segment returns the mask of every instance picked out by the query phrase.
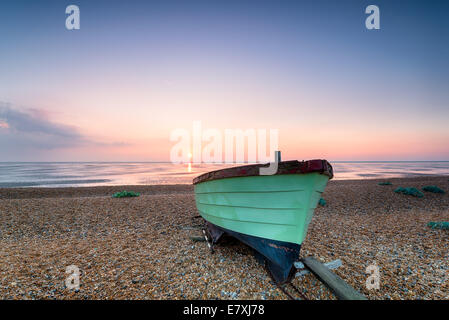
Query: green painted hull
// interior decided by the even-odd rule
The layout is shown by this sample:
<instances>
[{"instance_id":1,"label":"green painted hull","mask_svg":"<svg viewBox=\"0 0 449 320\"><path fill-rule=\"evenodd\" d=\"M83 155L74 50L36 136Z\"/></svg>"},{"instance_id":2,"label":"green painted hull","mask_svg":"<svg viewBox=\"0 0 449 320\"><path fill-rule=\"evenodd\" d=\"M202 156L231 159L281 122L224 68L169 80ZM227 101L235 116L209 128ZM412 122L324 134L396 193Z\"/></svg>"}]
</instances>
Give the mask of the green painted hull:
<instances>
[{"instance_id":1,"label":"green painted hull","mask_svg":"<svg viewBox=\"0 0 449 320\"><path fill-rule=\"evenodd\" d=\"M195 185L195 195L197 208L204 219L217 226L243 234L274 240L299 244L303 242L314 211L329 179L327 175L315 173L250 176L226 178L202 182Z\"/></svg>"}]
</instances>

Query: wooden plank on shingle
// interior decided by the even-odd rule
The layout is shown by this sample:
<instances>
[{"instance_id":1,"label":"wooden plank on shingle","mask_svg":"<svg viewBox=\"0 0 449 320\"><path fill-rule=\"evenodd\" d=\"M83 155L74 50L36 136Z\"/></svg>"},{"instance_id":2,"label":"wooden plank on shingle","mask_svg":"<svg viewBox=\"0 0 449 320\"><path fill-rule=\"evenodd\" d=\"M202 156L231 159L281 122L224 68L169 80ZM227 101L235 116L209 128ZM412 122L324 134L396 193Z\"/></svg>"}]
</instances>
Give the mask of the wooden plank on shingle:
<instances>
[{"instance_id":1,"label":"wooden plank on shingle","mask_svg":"<svg viewBox=\"0 0 449 320\"><path fill-rule=\"evenodd\" d=\"M308 269L322 282L333 292L338 299L345 300L367 300L367 298L353 288L323 264L318 261L312 257L306 257L301 260L307 269Z\"/></svg>"}]
</instances>

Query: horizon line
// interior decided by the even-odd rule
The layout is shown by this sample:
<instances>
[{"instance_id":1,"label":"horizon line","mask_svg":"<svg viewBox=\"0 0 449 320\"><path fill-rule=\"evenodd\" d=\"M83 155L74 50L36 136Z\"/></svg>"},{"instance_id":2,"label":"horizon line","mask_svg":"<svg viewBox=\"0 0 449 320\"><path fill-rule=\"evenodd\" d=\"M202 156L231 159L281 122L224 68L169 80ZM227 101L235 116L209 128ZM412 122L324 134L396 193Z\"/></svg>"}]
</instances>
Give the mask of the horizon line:
<instances>
[{"instance_id":1,"label":"horizon line","mask_svg":"<svg viewBox=\"0 0 449 320\"><path fill-rule=\"evenodd\" d=\"M234 162L230 163L198 162L191 162L175 163L168 161L136 161L130 160L128 161L0 161L0 163L156 163L185 165L190 164L194 165L203 164L208 164L217 165L224 164L222 165L243 164L255 164L268 163L266 162ZM359 163L388 162L449 162L449 160L334 160L330 160L324 159L332 163L348 163L346 162L355 163ZM294 160L284 160L287 161L296 161ZM306 160L297 160L300 161L308 161Z\"/></svg>"}]
</instances>

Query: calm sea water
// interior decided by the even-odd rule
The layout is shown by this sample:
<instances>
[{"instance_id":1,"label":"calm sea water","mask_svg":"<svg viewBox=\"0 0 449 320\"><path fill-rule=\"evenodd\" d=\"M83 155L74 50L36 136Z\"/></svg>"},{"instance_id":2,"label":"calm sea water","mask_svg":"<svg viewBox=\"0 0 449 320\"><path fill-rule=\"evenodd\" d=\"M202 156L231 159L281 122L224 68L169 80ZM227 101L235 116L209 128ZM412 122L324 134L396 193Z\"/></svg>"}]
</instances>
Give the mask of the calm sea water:
<instances>
[{"instance_id":1,"label":"calm sea water","mask_svg":"<svg viewBox=\"0 0 449 320\"><path fill-rule=\"evenodd\" d=\"M157 184L190 184L195 176L210 171L231 166L229 165L194 164L190 166L186 164L156 163L139 163L135 162L119 163L86 162L80 163L0 163L0 187L50 187L73 186L122 185ZM360 179L418 176L429 175L449 175L449 161L442 162L332 162L335 173L335 179Z\"/></svg>"}]
</instances>

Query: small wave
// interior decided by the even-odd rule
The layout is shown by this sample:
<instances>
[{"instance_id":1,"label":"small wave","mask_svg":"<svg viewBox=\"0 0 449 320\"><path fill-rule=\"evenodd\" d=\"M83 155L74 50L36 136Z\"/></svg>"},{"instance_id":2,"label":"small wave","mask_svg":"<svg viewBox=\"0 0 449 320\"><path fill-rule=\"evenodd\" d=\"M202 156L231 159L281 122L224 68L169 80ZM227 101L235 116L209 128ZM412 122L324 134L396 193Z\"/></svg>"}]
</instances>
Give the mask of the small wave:
<instances>
[{"instance_id":1,"label":"small wave","mask_svg":"<svg viewBox=\"0 0 449 320\"><path fill-rule=\"evenodd\" d=\"M78 185L83 184L104 183L112 181L108 179L84 179L82 180L65 180L43 181L36 181L14 182L0 182L0 188L5 188L26 187L37 187L41 186L64 185Z\"/></svg>"}]
</instances>

